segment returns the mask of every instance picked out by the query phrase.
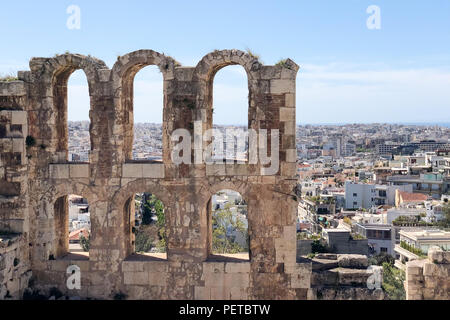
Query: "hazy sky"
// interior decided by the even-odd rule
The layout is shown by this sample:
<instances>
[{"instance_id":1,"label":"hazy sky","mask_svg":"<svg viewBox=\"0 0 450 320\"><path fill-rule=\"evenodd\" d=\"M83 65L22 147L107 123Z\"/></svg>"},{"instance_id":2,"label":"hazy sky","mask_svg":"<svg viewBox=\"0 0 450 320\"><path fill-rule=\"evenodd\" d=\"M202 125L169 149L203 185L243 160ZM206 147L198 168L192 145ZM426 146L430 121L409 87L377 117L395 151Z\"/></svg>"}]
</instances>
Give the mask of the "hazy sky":
<instances>
[{"instance_id":1,"label":"hazy sky","mask_svg":"<svg viewBox=\"0 0 450 320\"><path fill-rule=\"evenodd\" d=\"M14 73L18 70L28 70L28 60L34 56L50 56L67 51L92 55L104 60L110 68L118 56L139 49L151 49L171 55L184 65L195 65L205 54L216 49L249 49L259 54L264 64L274 64L281 58L290 57L301 66L297 81L297 123L387 122L450 122L450 0L421 1L336 0L302 1L146 1L88 1L82 0L60 1L3 1L0 5L0 36L2 47L0 54L0 73ZM217 74L214 84L214 119L217 124L247 123L247 78L241 67L234 66L223 69ZM148 67L138 73L135 82L135 116L137 122L162 122L162 77L155 67ZM86 79L80 70L70 78L69 116L71 120L88 119L88 101ZM69 30L66 25L69 15L66 11L71 4L78 5L81 10L81 29ZM381 13L381 30L368 30L366 22L370 15L365 10L371 5L378 5Z\"/></svg>"}]
</instances>

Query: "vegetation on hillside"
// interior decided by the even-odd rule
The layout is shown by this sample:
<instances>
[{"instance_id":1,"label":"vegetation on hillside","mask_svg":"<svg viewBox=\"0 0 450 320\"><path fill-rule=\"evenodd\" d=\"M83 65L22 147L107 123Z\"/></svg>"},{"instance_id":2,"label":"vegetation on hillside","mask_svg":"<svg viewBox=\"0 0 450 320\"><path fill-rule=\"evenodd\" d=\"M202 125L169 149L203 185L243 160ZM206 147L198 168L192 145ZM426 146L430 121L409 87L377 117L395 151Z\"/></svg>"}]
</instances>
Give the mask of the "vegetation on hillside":
<instances>
[{"instance_id":1,"label":"vegetation on hillside","mask_svg":"<svg viewBox=\"0 0 450 320\"><path fill-rule=\"evenodd\" d=\"M249 244L248 241L248 232L244 222L235 215L231 210L231 204L226 204L224 209L216 208L212 214L212 249L214 253L225 254L232 254L236 253L247 252ZM237 232L241 233L246 240L246 244L243 248L236 240L235 235Z\"/></svg>"},{"instance_id":2,"label":"vegetation on hillside","mask_svg":"<svg viewBox=\"0 0 450 320\"><path fill-rule=\"evenodd\" d=\"M393 264L385 261L382 265L383 267L383 282L382 287L386 294L389 300L406 300L406 294L404 286L405 276L405 272L401 270L396 268Z\"/></svg>"},{"instance_id":3,"label":"vegetation on hillside","mask_svg":"<svg viewBox=\"0 0 450 320\"><path fill-rule=\"evenodd\" d=\"M166 238L164 205L155 195L143 194L141 199L144 203L139 207L138 205L137 210L141 210L142 216L141 224L135 228L135 248L136 252L148 252L153 248L157 248L157 252L166 252Z\"/></svg>"},{"instance_id":4,"label":"vegetation on hillside","mask_svg":"<svg viewBox=\"0 0 450 320\"><path fill-rule=\"evenodd\" d=\"M406 292L404 286L405 276L405 272L399 269L394 266L395 260L392 256L384 253L381 253L377 255L369 258L369 264L374 265L383 266L383 282L382 287L386 295L389 300L406 300Z\"/></svg>"}]
</instances>

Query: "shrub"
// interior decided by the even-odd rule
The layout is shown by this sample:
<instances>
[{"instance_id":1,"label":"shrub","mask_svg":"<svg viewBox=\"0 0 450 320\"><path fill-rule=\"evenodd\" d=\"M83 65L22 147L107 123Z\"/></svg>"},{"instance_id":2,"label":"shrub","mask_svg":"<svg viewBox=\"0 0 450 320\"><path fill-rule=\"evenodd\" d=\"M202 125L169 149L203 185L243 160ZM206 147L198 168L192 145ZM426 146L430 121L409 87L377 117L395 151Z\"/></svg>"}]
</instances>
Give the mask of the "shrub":
<instances>
[{"instance_id":1,"label":"shrub","mask_svg":"<svg viewBox=\"0 0 450 320\"><path fill-rule=\"evenodd\" d=\"M311 249L312 253L328 253L329 251L329 249L323 244L322 244L320 240L314 240L311 244Z\"/></svg>"},{"instance_id":2,"label":"shrub","mask_svg":"<svg viewBox=\"0 0 450 320\"><path fill-rule=\"evenodd\" d=\"M282 66L280 67L291 69L291 67L288 62L288 59L280 59L276 64L276 66Z\"/></svg>"},{"instance_id":3,"label":"shrub","mask_svg":"<svg viewBox=\"0 0 450 320\"><path fill-rule=\"evenodd\" d=\"M11 74L6 74L8 75L0 75L0 81L9 82L13 81L17 81L18 79L19 78Z\"/></svg>"},{"instance_id":4,"label":"shrub","mask_svg":"<svg viewBox=\"0 0 450 320\"><path fill-rule=\"evenodd\" d=\"M138 252L149 252L153 246L153 242L149 235L144 232L141 228L137 228L135 234L135 251Z\"/></svg>"},{"instance_id":5,"label":"shrub","mask_svg":"<svg viewBox=\"0 0 450 320\"><path fill-rule=\"evenodd\" d=\"M400 244L401 248L402 248L411 252L412 253L417 255L421 257L425 257L426 255L421 249L417 248L414 247L403 241L401 241Z\"/></svg>"},{"instance_id":6,"label":"shrub","mask_svg":"<svg viewBox=\"0 0 450 320\"><path fill-rule=\"evenodd\" d=\"M249 55L253 58L257 60L260 60L260 55L257 54L252 51L251 49L247 48L246 50L248 54Z\"/></svg>"},{"instance_id":7,"label":"shrub","mask_svg":"<svg viewBox=\"0 0 450 320\"><path fill-rule=\"evenodd\" d=\"M85 237L81 235L80 238L80 244L84 252L89 252L90 246L90 240L91 236L89 234L88 238L85 238Z\"/></svg>"},{"instance_id":8,"label":"shrub","mask_svg":"<svg viewBox=\"0 0 450 320\"><path fill-rule=\"evenodd\" d=\"M392 265L393 266L395 262L395 258L388 254L384 253L379 253L379 254L369 258L369 264L372 265L382 266L384 263L388 263Z\"/></svg>"},{"instance_id":9,"label":"shrub","mask_svg":"<svg viewBox=\"0 0 450 320\"><path fill-rule=\"evenodd\" d=\"M406 294L404 286L405 276L405 272L396 268L391 264L387 262L382 264L383 268L383 282L382 287L386 294L389 300L406 300Z\"/></svg>"},{"instance_id":10,"label":"shrub","mask_svg":"<svg viewBox=\"0 0 450 320\"><path fill-rule=\"evenodd\" d=\"M28 147L32 147L36 145L36 141L34 137L32 136L27 136L26 139L26 146Z\"/></svg>"}]
</instances>

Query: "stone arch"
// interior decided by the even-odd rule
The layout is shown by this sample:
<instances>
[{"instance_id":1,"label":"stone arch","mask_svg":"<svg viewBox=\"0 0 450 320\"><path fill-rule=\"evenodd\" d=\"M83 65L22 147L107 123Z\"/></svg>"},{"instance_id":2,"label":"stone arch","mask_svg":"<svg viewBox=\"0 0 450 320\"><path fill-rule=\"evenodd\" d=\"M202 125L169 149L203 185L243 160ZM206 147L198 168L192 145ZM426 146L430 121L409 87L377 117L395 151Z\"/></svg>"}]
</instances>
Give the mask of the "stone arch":
<instances>
[{"instance_id":1,"label":"stone arch","mask_svg":"<svg viewBox=\"0 0 450 320\"><path fill-rule=\"evenodd\" d=\"M74 194L82 196L88 200L89 204L93 204L94 202L94 194L92 189L89 185L75 182L70 182L72 183L61 183L55 186L55 192L53 198L53 199L58 198L62 196L70 194Z\"/></svg>"},{"instance_id":2,"label":"stone arch","mask_svg":"<svg viewBox=\"0 0 450 320\"><path fill-rule=\"evenodd\" d=\"M194 75L194 80L203 80L209 82L211 82L218 71L223 68L230 65L241 65L245 70L249 80L257 80L259 77L259 71L262 66L257 57L252 56L240 50L217 50L207 54L201 59L195 68Z\"/></svg>"},{"instance_id":3,"label":"stone arch","mask_svg":"<svg viewBox=\"0 0 450 320\"><path fill-rule=\"evenodd\" d=\"M157 65L163 76L164 83L163 124L163 160L167 161L169 158L168 144L170 140L167 133L168 123L170 118L168 114L167 81L174 79L175 67L181 65L172 58L152 50L138 50L119 57L112 70L111 75L114 96L115 114L116 112L114 127L121 127L124 136L116 137L115 142L119 153L120 161L132 160L133 130L134 126L133 121L133 88L135 75L143 68L150 65Z\"/></svg>"},{"instance_id":4,"label":"stone arch","mask_svg":"<svg viewBox=\"0 0 450 320\"><path fill-rule=\"evenodd\" d=\"M58 160L63 161L67 159L68 140L67 131L67 86L69 78L74 71L82 69L86 76L89 88L90 102L90 113L91 129L93 124L92 113L96 106L95 99L95 90L99 81L98 69L107 69L106 64L102 61L93 57L76 54L62 54L49 59L36 58L32 59L30 63L31 70L40 77L41 84L44 86L42 106L41 110L46 116L51 115L48 121L50 136L47 138L51 140L50 146L50 150L58 153ZM91 150L98 148L90 131L91 146Z\"/></svg>"},{"instance_id":5,"label":"stone arch","mask_svg":"<svg viewBox=\"0 0 450 320\"><path fill-rule=\"evenodd\" d=\"M201 110L197 115L197 121L202 120L204 131L213 128L213 84L216 73L223 68L232 65L239 65L243 67L246 72L248 84L248 128L256 130L259 125L256 119L256 105L255 101L258 91L257 84L260 77L260 70L263 66L258 60L258 58L239 50L217 50L204 56L200 61L195 68L193 78L197 85L197 95L196 100L197 108Z\"/></svg>"},{"instance_id":6,"label":"stone arch","mask_svg":"<svg viewBox=\"0 0 450 320\"><path fill-rule=\"evenodd\" d=\"M47 208L51 208L52 215L53 227L50 231L54 233L51 235L52 243L49 260L53 255L53 258L60 258L69 253L69 247L68 243L69 235L69 220L68 195L78 195L88 200L88 204L92 209L93 201L93 193L90 187L84 184L75 182L69 183L61 183L54 185L44 194L43 199L48 202Z\"/></svg>"},{"instance_id":7,"label":"stone arch","mask_svg":"<svg viewBox=\"0 0 450 320\"><path fill-rule=\"evenodd\" d=\"M251 208L250 204L251 192L251 184L244 181L236 181L226 180L219 183L204 185L199 192L198 209L201 210L201 221L206 227L202 229L206 233L203 238L206 242L204 256L207 260L212 254L212 232L211 209L211 200L213 196L220 191L227 190L238 192L247 203L248 207L248 214L247 218L248 222L248 229L249 237L251 234L251 213L255 208ZM250 236L250 241L252 240ZM249 251L249 256L251 255Z\"/></svg>"},{"instance_id":8,"label":"stone arch","mask_svg":"<svg viewBox=\"0 0 450 320\"><path fill-rule=\"evenodd\" d=\"M162 186L159 182L147 179L141 179L130 182L115 193L111 201L111 207L110 209L117 218L119 230L117 230L120 238L120 243L119 245L122 258L125 258L135 252L131 244L130 218L125 209L130 198L134 196L137 193L148 192L155 195L160 200L163 202L166 216L166 230L168 238L170 230L167 226L170 226L171 216L172 215L170 204L176 202L173 198L172 193L168 191L166 187Z\"/></svg>"},{"instance_id":9,"label":"stone arch","mask_svg":"<svg viewBox=\"0 0 450 320\"><path fill-rule=\"evenodd\" d=\"M202 208L206 206L208 202L212 195L213 195L221 190L227 189L235 191L240 193L244 198L249 198L251 191L250 189L252 185L244 181L233 181L229 180L221 181L220 183L216 183L210 184L203 186L202 190L199 192L201 196L198 202Z\"/></svg>"}]
</instances>

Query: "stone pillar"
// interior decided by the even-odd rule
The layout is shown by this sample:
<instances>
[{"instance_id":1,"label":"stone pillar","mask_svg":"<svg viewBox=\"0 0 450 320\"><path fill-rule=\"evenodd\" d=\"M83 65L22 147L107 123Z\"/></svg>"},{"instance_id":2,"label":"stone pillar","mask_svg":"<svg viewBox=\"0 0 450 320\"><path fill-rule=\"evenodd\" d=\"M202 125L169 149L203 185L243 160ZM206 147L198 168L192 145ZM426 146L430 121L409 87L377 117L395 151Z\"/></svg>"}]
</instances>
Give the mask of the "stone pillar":
<instances>
[{"instance_id":1,"label":"stone pillar","mask_svg":"<svg viewBox=\"0 0 450 320\"><path fill-rule=\"evenodd\" d=\"M427 259L411 261L406 264L406 278L405 282L406 298L408 300L448 300L450 297L450 252L444 251L438 247L432 247L429 250Z\"/></svg>"}]
</instances>

